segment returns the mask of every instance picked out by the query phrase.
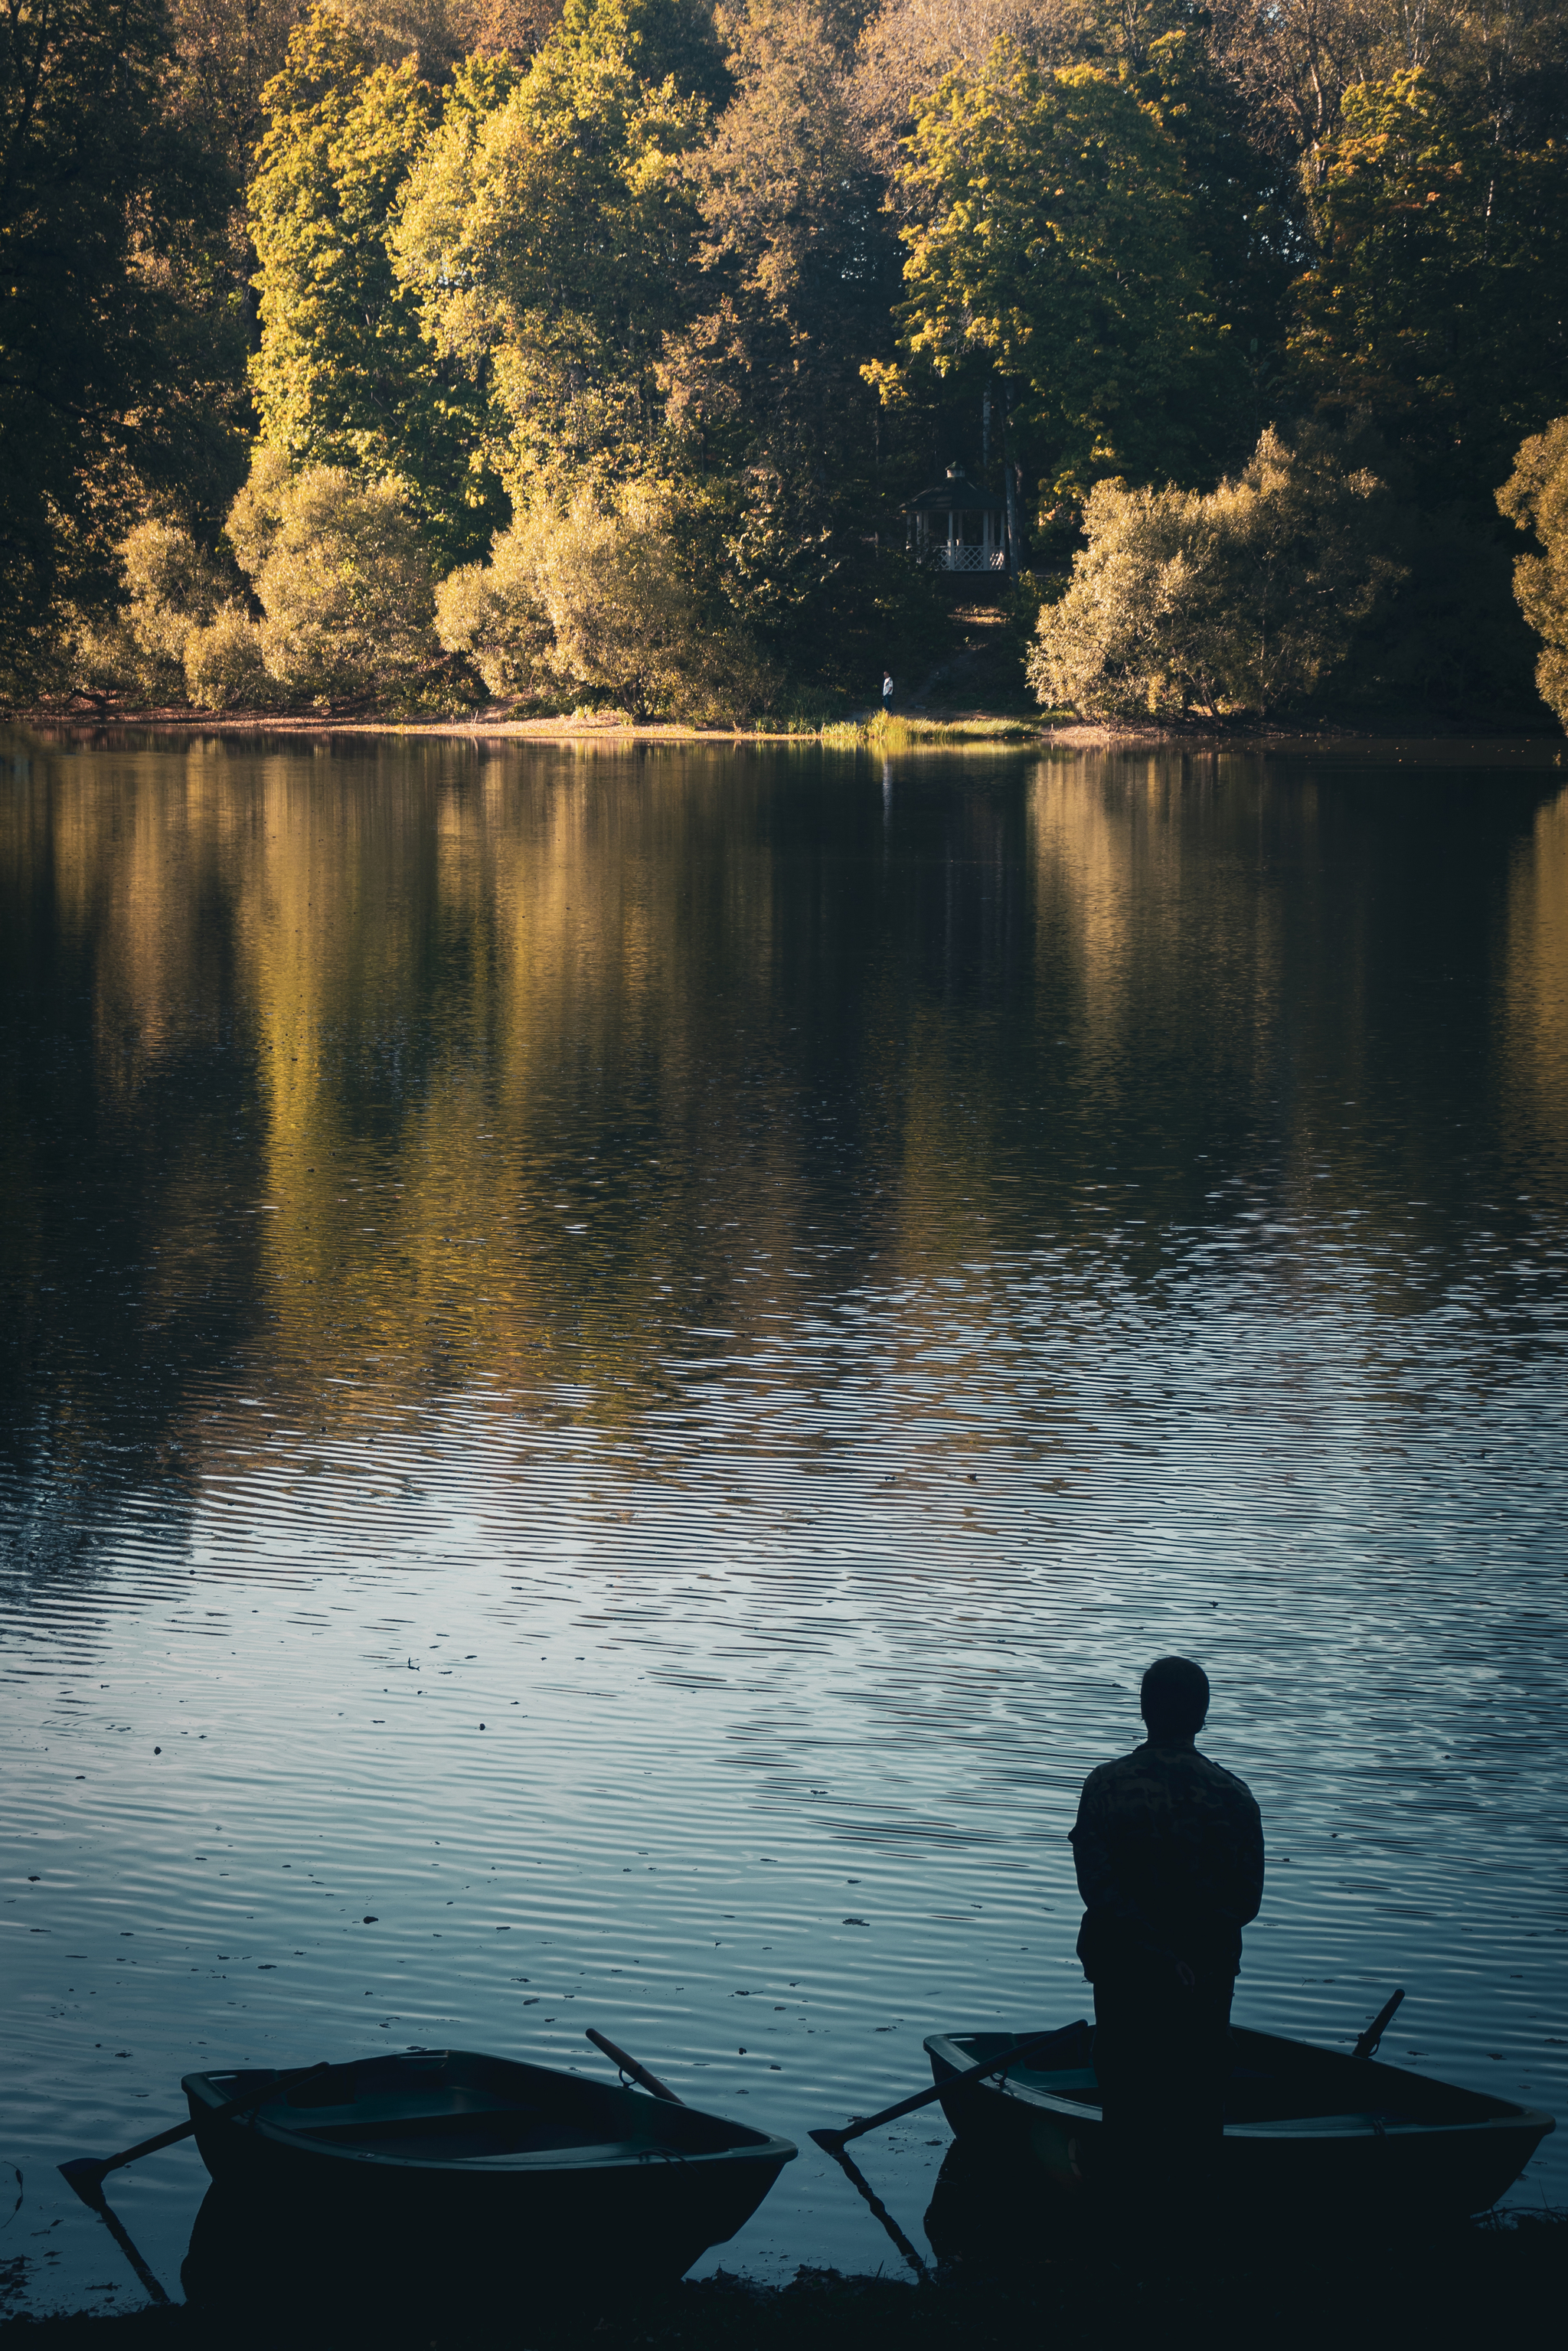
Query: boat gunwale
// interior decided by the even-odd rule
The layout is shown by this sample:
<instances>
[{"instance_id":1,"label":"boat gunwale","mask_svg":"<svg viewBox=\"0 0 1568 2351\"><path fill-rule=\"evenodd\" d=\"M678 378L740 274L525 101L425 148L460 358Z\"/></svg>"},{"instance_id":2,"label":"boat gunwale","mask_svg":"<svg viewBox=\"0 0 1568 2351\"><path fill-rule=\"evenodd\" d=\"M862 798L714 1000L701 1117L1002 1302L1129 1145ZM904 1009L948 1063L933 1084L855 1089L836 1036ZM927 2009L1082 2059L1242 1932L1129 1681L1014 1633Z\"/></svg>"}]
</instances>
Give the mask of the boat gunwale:
<instances>
[{"instance_id":1,"label":"boat gunwale","mask_svg":"<svg viewBox=\"0 0 1568 2351\"><path fill-rule=\"evenodd\" d=\"M227 2117L246 2138L293 2156L335 2159L350 2165L478 2180L516 2175L646 2171L649 2168L709 2170L749 2160L781 2166L799 2156L795 2142L681 2102L665 2103L626 2085L577 2079L561 2069L483 2053L454 2050L399 2053L498 2065L538 2075L556 2085L577 2086L599 2098L637 2099L638 2109L664 2107L723 2129L747 2133L750 2143L688 2151L650 2141L634 2148L616 2140L483 2155L402 2154L335 2142L305 2128L270 2118L264 2105L241 2117ZM267 2069L240 2067L190 2074L181 2079L200 2137L206 2126L224 2122L227 2095L215 2093L218 2079ZM344 2061L347 2065L384 2065L397 2062L390 2055Z\"/></svg>"},{"instance_id":2,"label":"boat gunwale","mask_svg":"<svg viewBox=\"0 0 1568 2351\"><path fill-rule=\"evenodd\" d=\"M1336 2116L1286 2117L1224 2124L1224 2137L1255 2144L1262 2140L1310 2142L1316 2146L1364 2143L1367 2137L1398 2136L1404 2139L1530 2129L1541 2139L1556 2129L1556 2118L1544 2110L1522 2106L1487 2092L1476 2091L1366 2059L1383 2078L1417 2083L1425 2089L1459 2090L1466 2097L1483 2098L1501 2111L1457 2120L1425 2122L1416 2118L1390 2117L1380 2127L1364 2121L1354 2128L1310 2130L1302 2126L1314 2119L1334 2122ZM999 2074L967 2086L981 2094L998 2096L1040 2108L1082 2126L1103 2126L1101 2108ZM976 2059L960 2049L956 2034L940 2033L926 2036L923 2043L929 2058L952 2065L955 2076ZM1293 2052L1353 2063L1347 2054L1287 2037L1239 2027L1249 2038ZM995 2028L979 2028L967 2038L994 2037ZM1016 2035L1021 2047L1030 2036Z\"/></svg>"}]
</instances>

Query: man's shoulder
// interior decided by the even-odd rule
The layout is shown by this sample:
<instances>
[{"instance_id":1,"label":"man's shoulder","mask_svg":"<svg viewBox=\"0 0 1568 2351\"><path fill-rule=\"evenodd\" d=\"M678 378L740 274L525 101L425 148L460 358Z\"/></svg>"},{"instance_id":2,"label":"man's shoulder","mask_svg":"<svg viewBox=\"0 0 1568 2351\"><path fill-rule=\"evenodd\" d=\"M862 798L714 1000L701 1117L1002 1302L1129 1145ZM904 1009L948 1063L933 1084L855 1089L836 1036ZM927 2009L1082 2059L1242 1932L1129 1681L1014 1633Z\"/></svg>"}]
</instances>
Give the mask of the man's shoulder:
<instances>
[{"instance_id":1,"label":"man's shoulder","mask_svg":"<svg viewBox=\"0 0 1568 2351\"><path fill-rule=\"evenodd\" d=\"M1099 1801L1116 1801L1160 1782L1162 1776L1149 1768L1150 1749L1145 1744L1125 1754L1092 1769L1083 1784L1081 1802L1089 1806Z\"/></svg>"},{"instance_id":2,"label":"man's shoulder","mask_svg":"<svg viewBox=\"0 0 1568 2351\"><path fill-rule=\"evenodd\" d=\"M1197 1796L1232 1806L1256 1806L1249 1786L1236 1774L1193 1748L1158 1748L1146 1741L1126 1754L1094 1768L1083 1783L1082 1799L1087 1803L1102 1798L1114 1799L1145 1787Z\"/></svg>"},{"instance_id":3,"label":"man's shoulder","mask_svg":"<svg viewBox=\"0 0 1568 2351\"><path fill-rule=\"evenodd\" d=\"M1195 1750L1191 1760L1200 1768L1200 1783L1215 1801L1233 1810L1248 1810L1256 1813L1259 1809L1249 1785L1238 1775Z\"/></svg>"}]
</instances>

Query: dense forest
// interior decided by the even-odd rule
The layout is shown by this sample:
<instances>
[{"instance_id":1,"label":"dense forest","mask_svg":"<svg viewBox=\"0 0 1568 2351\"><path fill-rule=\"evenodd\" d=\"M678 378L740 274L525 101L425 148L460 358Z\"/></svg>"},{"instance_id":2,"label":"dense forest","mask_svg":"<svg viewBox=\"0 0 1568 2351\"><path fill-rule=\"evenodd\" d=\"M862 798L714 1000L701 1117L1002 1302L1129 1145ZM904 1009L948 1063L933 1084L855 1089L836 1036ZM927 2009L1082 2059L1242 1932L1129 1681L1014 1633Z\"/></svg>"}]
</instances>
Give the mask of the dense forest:
<instances>
[{"instance_id":1,"label":"dense forest","mask_svg":"<svg viewBox=\"0 0 1568 2351\"><path fill-rule=\"evenodd\" d=\"M727 721L873 696L884 661L918 674L948 641L953 587L907 553L904 507L956 464L996 507L1017 673L1047 705L1108 716L1385 712L1502 726L1568 716L1568 7L1539 0L0 0L0 695L15 705L85 695L110 707L622 708Z\"/></svg>"}]
</instances>

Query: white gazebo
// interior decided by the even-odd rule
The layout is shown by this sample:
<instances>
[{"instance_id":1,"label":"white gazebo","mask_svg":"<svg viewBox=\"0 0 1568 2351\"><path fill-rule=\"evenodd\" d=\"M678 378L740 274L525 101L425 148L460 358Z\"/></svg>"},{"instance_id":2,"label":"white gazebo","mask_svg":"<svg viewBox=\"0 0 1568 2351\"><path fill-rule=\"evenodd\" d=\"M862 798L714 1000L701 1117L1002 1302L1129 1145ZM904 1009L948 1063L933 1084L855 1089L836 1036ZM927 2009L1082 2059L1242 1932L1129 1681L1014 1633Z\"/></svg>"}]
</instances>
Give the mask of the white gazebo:
<instances>
[{"instance_id":1,"label":"white gazebo","mask_svg":"<svg viewBox=\"0 0 1568 2351\"><path fill-rule=\"evenodd\" d=\"M950 465L943 483L925 491L905 506L906 544L916 561L940 570L962 573L1001 573L1007 569L1005 499L971 483L961 466Z\"/></svg>"}]
</instances>

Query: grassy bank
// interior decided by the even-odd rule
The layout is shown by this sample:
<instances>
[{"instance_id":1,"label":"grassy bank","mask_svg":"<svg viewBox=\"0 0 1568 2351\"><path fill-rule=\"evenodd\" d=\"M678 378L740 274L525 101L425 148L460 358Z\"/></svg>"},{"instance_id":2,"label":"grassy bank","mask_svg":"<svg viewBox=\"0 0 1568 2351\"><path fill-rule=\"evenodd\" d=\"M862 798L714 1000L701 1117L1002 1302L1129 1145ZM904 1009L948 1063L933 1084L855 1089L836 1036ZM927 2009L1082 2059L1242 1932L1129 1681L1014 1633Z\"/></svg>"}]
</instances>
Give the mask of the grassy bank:
<instances>
[{"instance_id":1,"label":"grassy bank","mask_svg":"<svg viewBox=\"0 0 1568 2351\"><path fill-rule=\"evenodd\" d=\"M1552 730L1494 737L1456 728L1436 730L1419 716L1377 726L1327 719L1313 726L1141 726L1081 721L1065 712L986 707L946 708L935 705L894 714L801 706L736 728L701 727L673 719L642 720L614 708L524 718L503 707L405 717L352 708L286 713L272 710L200 712L184 707L88 709L50 705L0 718L16 728L76 742L117 740L131 733L181 738L368 737L572 745L617 750L642 744L789 744L891 756L940 750L1057 748L1121 750L1165 748L1199 754L1323 749L1359 751L1380 758L1434 758L1449 764L1473 754L1518 758L1537 765L1564 765L1563 737Z\"/></svg>"},{"instance_id":2,"label":"grassy bank","mask_svg":"<svg viewBox=\"0 0 1568 2351\"><path fill-rule=\"evenodd\" d=\"M798 741L890 753L961 744L1027 745L1038 740L1051 724L1052 714L1026 716L981 710L898 715L805 707L772 714L737 727L699 726L676 719L642 719L619 709L596 709L528 718L503 709L403 716L353 708L287 713L273 710L202 712L177 706L136 709L116 705L100 711L51 706L19 714L11 723L41 731L82 736L131 729L197 736L389 734L402 737L460 737L549 742L701 741L728 743Z\"/></svg>"},{"instance_id":3,"label":"grassy bank","mask_svg":"<svg viewBox=\"0 0 1568 2351\"><path fill-rule=\"evenodd\" d=\"M1013 747L1040 741L1045 720L974 713L948 717L875 714L869 718L824 724L816 733L816 738L831 748L864 748L887 755L964 744Z\"/></svg>"},{"instance_id":4,"label":"grassy bank","mask_svg":"<svg viewBox=\"0 0 1568 2351\"><path fill-rule=\"evenodd\" d=\"M1052 2339L1096 2351L1168 2343L1270 2346L1468 2345L1514 2332L1552 2336L1568 2303L1568 2215L1553 2214L1410 2235L1378 2228L1375 2215L1362 2215L1358 2241L1340 2234L1267 2243L1253 2231L1220 2237L1207 2256L1152 2264L1127 2243L1044 2245L1005 2277L946 2273L928 2283L803 2270L784 2288L762 2288L728 2276L642 2293L632 2283L615 2305L582 2299L549 2312L529 2298L525 2269L502 2303L458 2308L423 2262L396 2300L357 2296L329 2317L291 2303L286 2313L249 2317L239 2308L206 2314L178 2306L110 2319L89 2314L0 2325L8 2351L204 2351L280 2340L315 2351L365 2341L385 2351L465 2351L468 2345L507 2344L528 2351L1009 2351Z\"/></svg>"}]
</instances>

